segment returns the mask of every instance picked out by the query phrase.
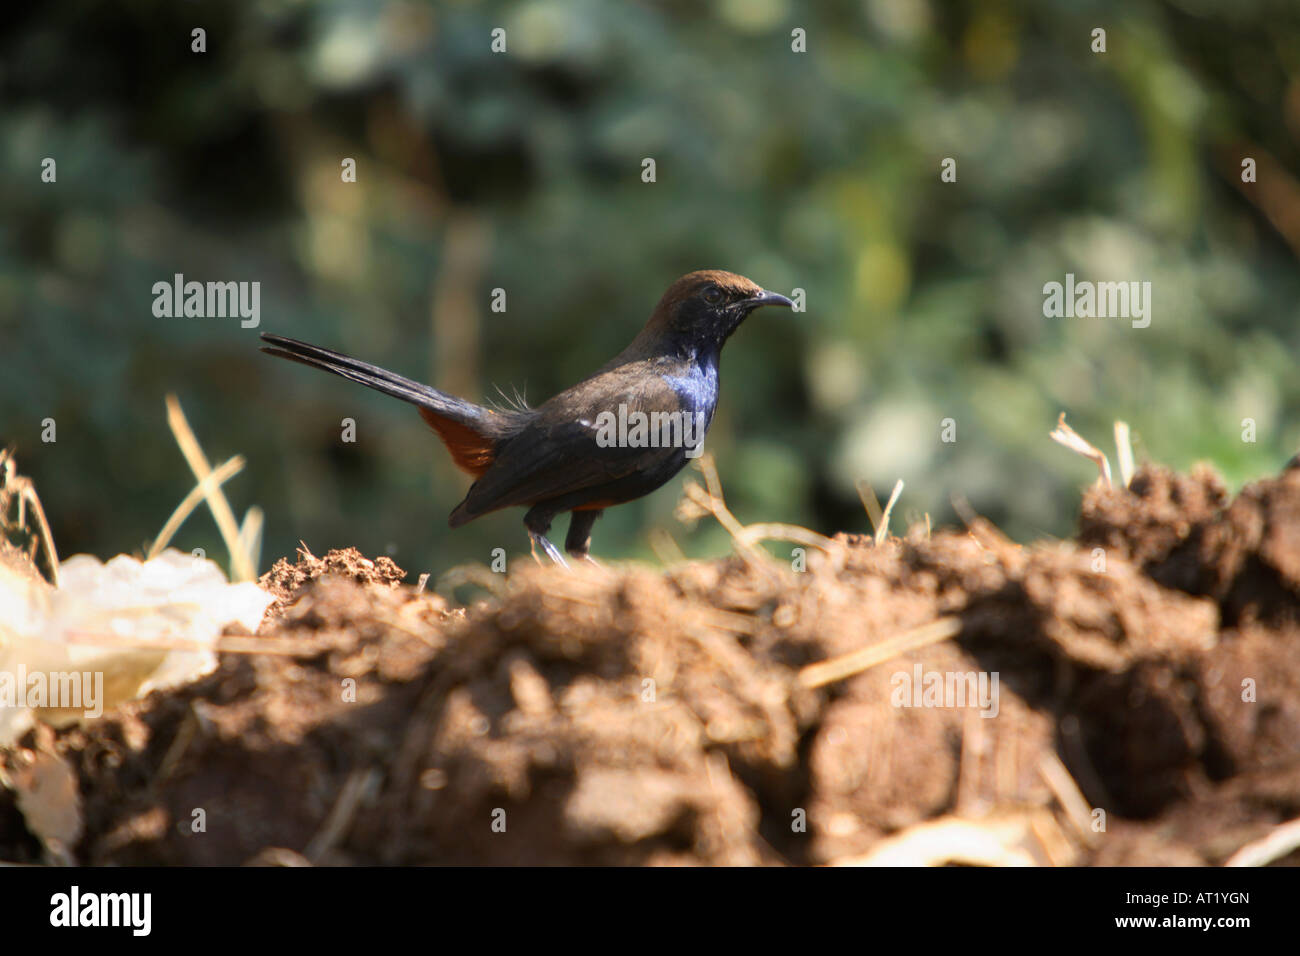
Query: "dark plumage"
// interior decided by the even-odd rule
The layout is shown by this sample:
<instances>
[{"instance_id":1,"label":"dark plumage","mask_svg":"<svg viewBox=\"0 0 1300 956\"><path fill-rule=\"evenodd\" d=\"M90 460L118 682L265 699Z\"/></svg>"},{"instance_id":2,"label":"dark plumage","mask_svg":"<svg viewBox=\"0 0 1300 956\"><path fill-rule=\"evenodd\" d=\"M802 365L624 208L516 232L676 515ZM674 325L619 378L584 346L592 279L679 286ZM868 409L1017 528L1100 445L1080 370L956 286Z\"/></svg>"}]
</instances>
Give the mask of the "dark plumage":
<instances>
[{"instance_id":1,"label":"dark plumage","mask_svg":"<svg viewBox=\"0 0 1300 956\"><path fill-rule=\"evenodd\" d=\"M719 393L718 365L721 347L749 313L762 305L793 305L785 296L765 291L744 277L723 271L697 271L674 281L633 343L594 374L535 408L497 409L480 406L342 354L288 338L264 333L267 353L323 369L410 402L444 442L457 465L477 479L448 519L453 529L486 513L510 506L528 506L524 521L532 541L560 565L565 560L546 536L555 515L572 511L565 547L573 556L587 558L592 525L606 507L630 501L657 489L680 471L712 420ZM696 433L678 432L685 440L661 448L609 443L600 426L621 413L625 419L636 413L676 413L702 425Z\"/></svg>"}]
</instances>

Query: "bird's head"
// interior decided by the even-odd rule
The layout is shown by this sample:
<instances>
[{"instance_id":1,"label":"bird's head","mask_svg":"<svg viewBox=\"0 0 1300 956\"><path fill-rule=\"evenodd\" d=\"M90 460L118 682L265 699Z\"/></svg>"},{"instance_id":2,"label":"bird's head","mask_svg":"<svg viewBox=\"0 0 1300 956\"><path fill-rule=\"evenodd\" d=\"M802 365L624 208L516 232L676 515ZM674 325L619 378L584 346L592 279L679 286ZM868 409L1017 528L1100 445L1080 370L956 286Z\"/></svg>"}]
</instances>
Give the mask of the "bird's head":
<instances>
[{"instance_id":1,"label":"bird's head","mask_svg":"<svg viewBox=\"0 0 1300 956\"><path fill-rule=\"evenodd\" d=\"M690 273L676 280L662 297L646 328L646 332L669 337L693 349L719 348L753 310L766 305L794 306L792 301L783 295L765 290L745 277L724 271L704 270Z\"/></svg>"}]
</instances>

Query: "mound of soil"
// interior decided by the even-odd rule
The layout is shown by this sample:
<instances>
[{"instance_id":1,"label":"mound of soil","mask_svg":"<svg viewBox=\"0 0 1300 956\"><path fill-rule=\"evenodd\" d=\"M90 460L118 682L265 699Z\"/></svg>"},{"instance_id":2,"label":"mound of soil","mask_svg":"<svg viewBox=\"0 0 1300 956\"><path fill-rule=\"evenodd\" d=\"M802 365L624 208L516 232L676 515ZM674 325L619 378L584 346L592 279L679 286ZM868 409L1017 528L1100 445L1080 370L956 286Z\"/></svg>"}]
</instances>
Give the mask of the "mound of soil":
<instances>
[{"instance_id":1,"label":"mound of soil","mask_svg":"<svg viewBox=\"0 0 1300 956\"><path fill-rule=\"evenodd\" d=\"M0 755L0 768L48 751L75 773L85 828L70 856L90 864L800 864L898 859L981 861L980 852L930 845L954 825L975 830L1020 861L1062 864L1218 864L1300 810L1300 469L1248 486L1233 502L1210 471L1182 476L1148 466L1128 488L1088 492L1076 541L1020 547L981 522L964 531L912 532L876 548L863 536L841 535L798 570L778 560L737 557L668 568L552 569L521 561L506 575L480 574L492 596L466 609L406 584L393 562L344 551L280 562L262 581L277 597L259 633L309 650L288 654L224 654L218 671L197 683L136 702L94 725L27 737L22 750ZM805 668L934 624L951 620L950 640L916 646L824 685ZM40 861L44 852L8 791L0 791L0 860ZM992 708L926 697L929 676L998 680Z\"/></svg>"}]
</instances>

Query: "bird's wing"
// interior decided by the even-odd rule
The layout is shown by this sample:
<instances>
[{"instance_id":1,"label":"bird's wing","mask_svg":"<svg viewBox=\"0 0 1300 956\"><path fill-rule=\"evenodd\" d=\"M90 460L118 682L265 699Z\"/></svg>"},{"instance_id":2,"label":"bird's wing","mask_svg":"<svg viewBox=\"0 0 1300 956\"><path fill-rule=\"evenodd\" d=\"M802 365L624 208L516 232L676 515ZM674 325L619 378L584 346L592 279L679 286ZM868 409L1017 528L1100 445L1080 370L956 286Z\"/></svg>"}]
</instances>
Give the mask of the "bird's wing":
<instances>
[{"instance_id":1,"label":"bird's wing","mask_svg":"<svg viewBox=\"0 0 1300 956\"><path fill-rule=\"evenodd\" d=\"M679 394L658 374L640 374L625 368L603 373L555 397L537 409L537 417L524 429L499 447L491 468L482 475L453 514L465 520L504 507L547 500L578 491L595 488L662 464L666 458L680 453L680 448L635 447L602 441L602 422L607 425L603 437L611 435L604 413L618 418L622 404L626 421L637 413L684 412ZM704 437L696 431L689 434L692 445Z\"/></svg>"}]
</instances>

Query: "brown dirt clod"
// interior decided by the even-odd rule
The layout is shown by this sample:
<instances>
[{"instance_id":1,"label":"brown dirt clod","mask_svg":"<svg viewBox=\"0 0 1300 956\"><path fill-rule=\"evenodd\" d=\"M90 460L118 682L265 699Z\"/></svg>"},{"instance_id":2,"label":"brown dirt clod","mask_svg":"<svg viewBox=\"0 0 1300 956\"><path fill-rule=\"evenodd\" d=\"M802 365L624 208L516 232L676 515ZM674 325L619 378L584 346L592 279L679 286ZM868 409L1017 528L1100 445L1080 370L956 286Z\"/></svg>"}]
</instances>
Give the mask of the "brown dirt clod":
<instances>
[{"instance_id":1,"label":"brown dirt clod","mask_svg":"<svg viewBox=\"0 0 1300 956\"><path fill-rule=\"evenodd\" d=\"M1185 476L1146 466L1128 488L1086 493L1077 541L1021 547L980 523L967 531L913 532L876 547L860 535L835 538L830 556L810 552L807 570L735 557L668 568L550 569L519 561L493 599L463 610L403 584L400 567L350 550L278 562L261 582L278 597L260 631L264 637L312 638L315 656L226 654L214 675L134 703L92 725L58 732L52 745L78 776L85 820L75 859L93 864L280 863L782 864L839 861L869 852L881 839L940 817L1007 820L1007 814L1055 814L1068 838L1045 851L1056 863L1215 864L1300 811L1300 469L1247 487L1232 501L1208 469ZM948 616L961 621L957 638L925 646L815 691L799 683L799 669ZM9 793L0 791L0 860L42 859ZM929 706L931 675L971 689L997 678L996 717L971 706Z\"/></svg>"}]
</instances>

